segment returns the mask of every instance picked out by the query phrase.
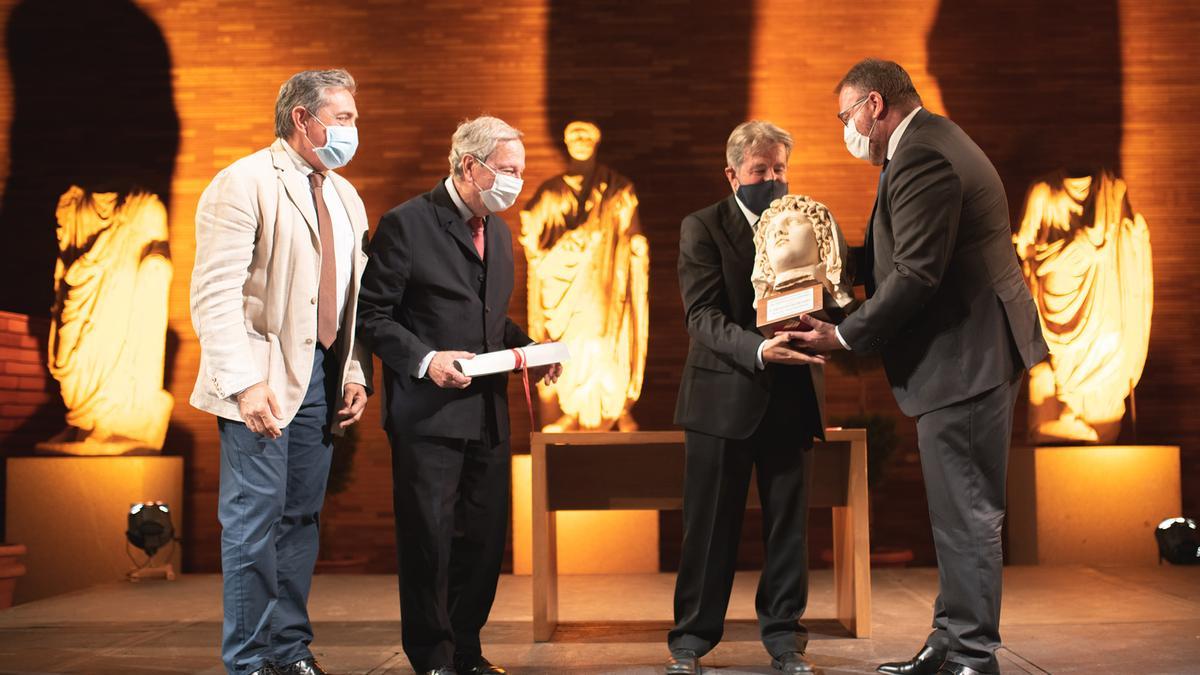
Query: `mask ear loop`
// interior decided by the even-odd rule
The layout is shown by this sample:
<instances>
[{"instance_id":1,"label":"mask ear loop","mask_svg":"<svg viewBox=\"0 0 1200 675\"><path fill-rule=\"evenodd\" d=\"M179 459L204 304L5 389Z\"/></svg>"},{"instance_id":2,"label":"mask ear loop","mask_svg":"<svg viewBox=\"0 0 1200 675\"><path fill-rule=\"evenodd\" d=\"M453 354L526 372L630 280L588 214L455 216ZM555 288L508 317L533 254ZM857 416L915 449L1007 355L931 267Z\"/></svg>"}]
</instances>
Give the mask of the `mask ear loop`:
<instances>
[{"instance_id":1,"label":"mask ear loop","mask_svg":"<svg viewBox=\"0 0 1200 675\"><path fill-rule=\"evenodd\" d=\"M470 154L469 156L473 158L477 164L486 168L495 175L495 172L482 160L474 154ZM470 176L471 183L476 187L476 189L482 192L484 190L474 178L472 174L468 171L463 174Z\"/></svg>"},{"instance_id":2,"label":"mask ear loop","mask_svg":"<svg viewBox=\"0 0 1200 675\"><path fill-rule=\"evenodd\" d=\"M870 139L870 137L880 117L875 117L869 130L866 135L868 138L868 142ZM882 96L881 101L882 103Z\"/></svg>"},{"instance_id":3,"label":"mask ear loop","mask_svg":"<svg viewBox=\"0 0 1200 675\"><path fill-rule=\"evenodd\" d=\"M321 126L327 130L328 127L322 123L316 115L306 108L301 108L308 114L310 119L315 119ZM309 137L307 131L307 127L306 120L303 134L305 139L309 144L315 153L316 147ZM326 145L328 145L328 139L327 137Z\"/></svg>"}]
</instances>

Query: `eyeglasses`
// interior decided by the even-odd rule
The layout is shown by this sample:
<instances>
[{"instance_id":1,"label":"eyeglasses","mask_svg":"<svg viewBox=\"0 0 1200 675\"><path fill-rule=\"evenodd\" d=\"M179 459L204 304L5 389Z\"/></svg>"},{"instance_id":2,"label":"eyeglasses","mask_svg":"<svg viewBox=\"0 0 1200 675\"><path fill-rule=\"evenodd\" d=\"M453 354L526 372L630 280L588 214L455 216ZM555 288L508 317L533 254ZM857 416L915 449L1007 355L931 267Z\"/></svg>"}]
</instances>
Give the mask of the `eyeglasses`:
<instances>
[{"instance_id":1,"label":"eyeglasses","mask_svg":"<svg viewBox=\"0 0 1200 675\"><path fill-rule=\"evenodd\" d=\"M520 173L515 169L507 167L501 168L494 168L476 155L471 155L478 163L486 168L494 174L505 174L514 178L521 178Z\"/></svg>"},{"instance_id":2,"label":"eyeglasses","mask_svg":"<svg viewBox=\"0 0 1200 675\"><path fill-rule=\"evenodd\" d=\"M837 117L843 126L847 125L849 117L853 112L869 99L869 94L860 99L849 107L841 112L837 113Z\"/></svg>"}]
</instances>

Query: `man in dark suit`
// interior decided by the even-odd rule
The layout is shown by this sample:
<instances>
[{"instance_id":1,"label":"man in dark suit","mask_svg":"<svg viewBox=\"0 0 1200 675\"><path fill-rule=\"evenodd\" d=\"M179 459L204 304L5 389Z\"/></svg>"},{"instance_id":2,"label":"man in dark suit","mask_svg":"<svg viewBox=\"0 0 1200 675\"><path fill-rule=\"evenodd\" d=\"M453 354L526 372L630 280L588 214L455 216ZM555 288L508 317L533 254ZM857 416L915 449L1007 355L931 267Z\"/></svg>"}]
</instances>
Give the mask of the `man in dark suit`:
<instances>
[{"instance_id":1,"label":"man in dark suit","mask_svg":"<svg viewBox=\"0 0 1200 675\"><path fill-rule=\"evenodd\" d=\"M685 428L686 454L683 513L684 535L675 595L675 626L667 638L671 654L667 673L696 673L700 658L719 643L731 589L752 467L756 469L763 514L766 555L756 601L762 640L776 668L788 673L814 672L804 653L808 637L799 620L807 604L807 524L809 472L813 439L822 436L823 359L790 349L785 335L766 340L757 330L751 276L755 254L753 235L760 216L773 199L787 193L786 171L793 140L787 132L768 122L754 121L739 125L728 139L726 175L734 194L682 220L678 272L690 341L674 421Z\"/></svg>"},{"instance_id":2,"label":"man in dark suit","mask_svg":"<svg viewBox=\"0 0 1200 675\"><path fill-rule=\"evenodd\" d=\"M454 368L454 360L488 352L530 345L531 339L506 315L514 281L511 235L504 221L494 214L511 207L520 191L526 156L519 132L497 118L482 117L460 124L452 139L450 176L429 191L385 213L375 233L359 299L358 332L384 365L384 423L393 451L394 498L399 566L403 647L414 669L421 673L503 674L482 656L479 635L492 606L505 545L509 511L510 457L506 374L469 378ZM560 367L531 370L531 378L556 379Z\"/></svg>"},{"instance_id":3,"label":"man in dark suit","mask_svg":"<svg viewBox=\"0 0 1200 675\"><path fill-rule=\"evenodd\" d=\"M933 630L924 647L911 661L880 665L880 672L904 674L997 673L1002 562L1001 528L1005 512L1005 483L1014 404L1023 372L1048 355L1034 304L1019 269L1013 247L1005 192L997 172L979 147L953 122L925 111L907 73L895 63L868 58L854 66L836 87L845 142L852 155L883 167L875 206L857 268L857 279L866 284L868 299L838 327L810 319L812 330L792 336L808 349L821 353L844 347L856 353L879 351L900 410L917 420L918 441L939 567L939 594L934 607Z\"/></svg>"}]
</instances>

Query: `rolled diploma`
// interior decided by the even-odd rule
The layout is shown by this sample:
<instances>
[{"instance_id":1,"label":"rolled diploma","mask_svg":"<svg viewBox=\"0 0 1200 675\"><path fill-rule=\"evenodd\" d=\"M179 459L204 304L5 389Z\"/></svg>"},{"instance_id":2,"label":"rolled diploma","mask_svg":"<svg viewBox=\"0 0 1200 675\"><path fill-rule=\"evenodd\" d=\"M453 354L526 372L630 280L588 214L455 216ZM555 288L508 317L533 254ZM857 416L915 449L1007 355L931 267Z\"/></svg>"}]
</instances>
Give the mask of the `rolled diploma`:
<instances>
[{"instance_id":1,"label":"rolled diploma","mask_svg":"<svg viewBox=\"0 0 1200 675\"><path fill-rule=\"evenodd\" d=\"M469 359L457 359L453 362L455 367L466 376L471 377L514 371L522 365L519 361L523 356L525 366L530 368L564 362L570 359L568 348L564 343L554 342L481 354Z\"/></svg>"}]
</instances>

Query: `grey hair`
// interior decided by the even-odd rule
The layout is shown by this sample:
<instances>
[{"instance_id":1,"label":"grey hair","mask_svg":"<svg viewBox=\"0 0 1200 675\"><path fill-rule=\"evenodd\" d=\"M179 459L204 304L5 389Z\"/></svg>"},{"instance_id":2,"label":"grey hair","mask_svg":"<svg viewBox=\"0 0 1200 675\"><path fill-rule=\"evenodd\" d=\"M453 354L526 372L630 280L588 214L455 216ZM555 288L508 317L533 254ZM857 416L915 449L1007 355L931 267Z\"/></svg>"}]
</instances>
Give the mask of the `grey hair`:
<instances>
[{"instance_id":1,"label":"grey hair","mask_svg":"<svg viewBox=\"0 0 1200 675\"><path fill-rule=\"evenodd\" d=\"M886 104L901 108L921 106L921 99L907 72L897 63L876 58L867 58L855 64L839 82L833 92L839 95L845 87L851 87L860 91L865 95L873 91L878 92Z\"/></svg>"},{"instance_id":2,"label":"grey hair","mask_svg":"<svg viewBox=\"0 0 1200 675\"><path fill-rule=\"evenodd\" d=\"M729 136L726 148L726 159L729 167L735 170L739 168L747 153L754 154L768 150L775 145L783 145L789 158L793 145L793 138L788 132L768 121L758 120L752 120L738 125Z\"/></svg>"},{"instance_id":3,"label":"grey hair","mask_svg":"<svg viewBox=\"0 0 1200 675\"><path fill-rule=\"evenodd\" d=\"M461 122L454 132L448 157L451 175L462 178L462 158L469 155L485 162L495 150L499 143L522 139L523 133L498 118L486 115Z\"/></svg>"},{"instance_id":4,"label":"grey hair","mask_svg":"<svg viewBox=\"0 0 1200 675\"><path fill-rule=\"evenodd\" d=\"M356 82L346 69L334 69L330 70L308 70L297 73L288 79L280 88L275 107L275 133L278 138L288 138L295 129L291 113L296 106L302 106L314 115L327 104L327 92L331 89L346 89L352 95L356 95Z\"/></svg>"}]
</instances>

